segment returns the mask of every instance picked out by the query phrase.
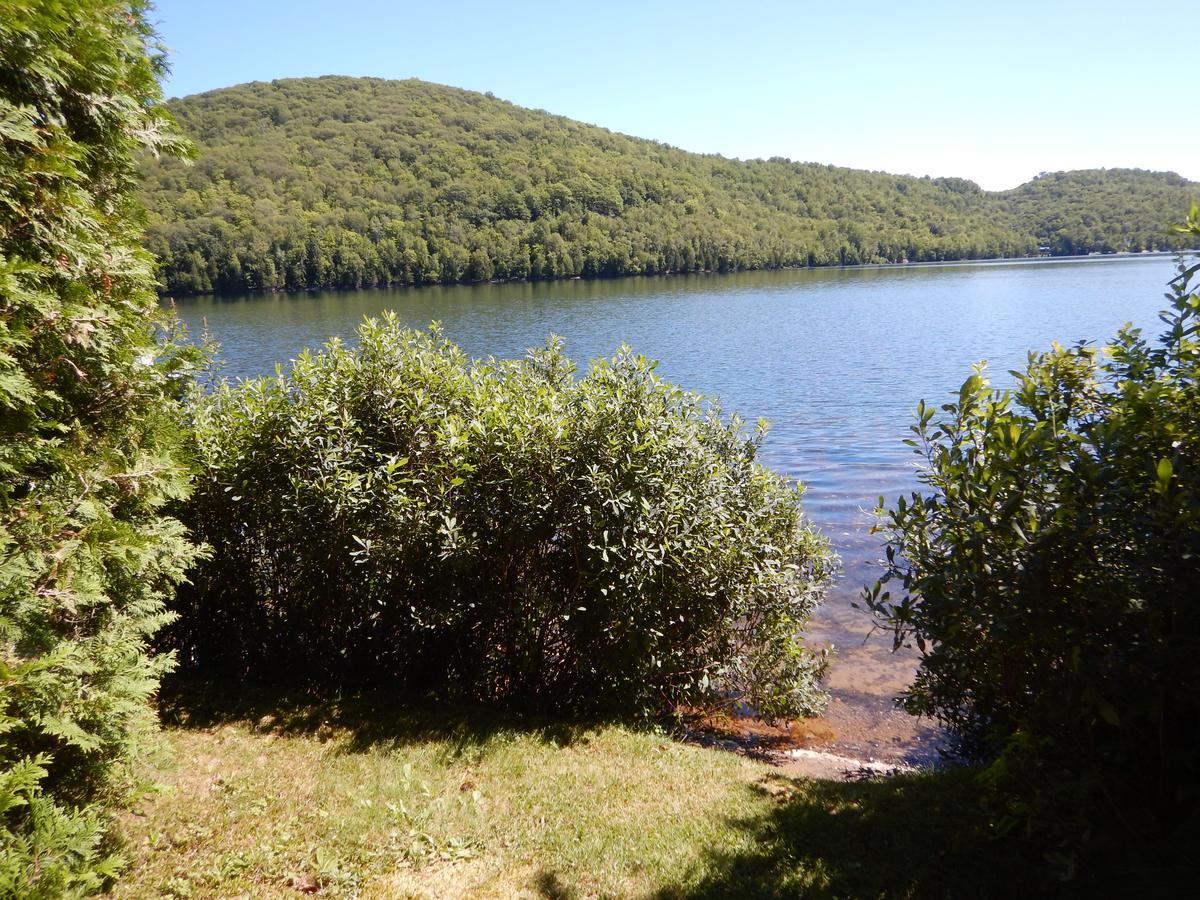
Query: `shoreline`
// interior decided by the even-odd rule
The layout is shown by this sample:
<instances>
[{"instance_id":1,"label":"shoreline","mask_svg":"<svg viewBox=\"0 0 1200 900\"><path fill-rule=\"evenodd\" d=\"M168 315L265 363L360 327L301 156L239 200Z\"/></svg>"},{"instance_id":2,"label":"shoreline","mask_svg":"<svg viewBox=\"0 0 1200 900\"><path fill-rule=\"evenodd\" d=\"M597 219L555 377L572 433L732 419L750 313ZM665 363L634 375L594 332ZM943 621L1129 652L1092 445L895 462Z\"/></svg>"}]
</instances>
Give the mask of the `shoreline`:
<instances>
[{"instance_id":1,"label":"shoreline","mask_svg":"<svg viewBox=\"0 0 1200 900\"><path fill-rule=\"evenodd\" d=\"M666 279L682 277L721 276L752 273L845 270L885 270L974 266L1094 262L1175 257L1181 254L1200 254L1200 247L1171 250L1106 253L1093 253L1082 255L1048 255L903 262L865 263L846 265L804 265L718 270L699 270L687 272L631 273L609 276L566 276L551 278L523 278L470 281L377 284L354 287L327 286L267 289L249 288L233 291L188 292L156 291L160 302L180 299L313 294L322 292L353 293L375 290L419 290L437 287L477 287L514 284L548 284L574 281L609 282L625 279Z\"/></svg>"}]
</instances>

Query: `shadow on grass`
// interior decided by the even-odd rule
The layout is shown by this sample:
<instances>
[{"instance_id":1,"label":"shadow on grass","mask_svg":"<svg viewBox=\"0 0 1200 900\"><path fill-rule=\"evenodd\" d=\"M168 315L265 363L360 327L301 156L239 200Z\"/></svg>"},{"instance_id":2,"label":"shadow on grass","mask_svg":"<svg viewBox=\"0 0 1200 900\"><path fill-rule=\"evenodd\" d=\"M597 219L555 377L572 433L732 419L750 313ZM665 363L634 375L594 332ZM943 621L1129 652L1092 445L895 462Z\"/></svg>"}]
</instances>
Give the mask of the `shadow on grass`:
<instances>
[{"instance_id":1,"label":"shadow on grass","mask_svg":"<svg viewBox=\"0 0 1200 900\"><path fill-rule=\"evenodd\" d=\"M576 890L565 882L558 874L550 871L541 870L533 882L539 896L549 900L576 900L578 894Z\"/></svg>"},{"instance_id":2,"label":"shadow on grass","mask_svg":"<svg viewBox=\"0 0 1200 900\"><path fill-rule=\"evenodd\" d=\"M773 809L763 816L731 823L753 836L754 849L747 853L727 853L716 847L710 851L702 881L661 890L659 898L783 897L912 898L994 898L1052 896L1056 892L1042 881L1037 851L1015 838L989 834L988 821L979 804L979 787L969 769L847 783L800 780L769 774L754 788L772 797Z\"/></svg>"},{"instance_id":3,"label":"shadow on grass","mask_svg":"<svg viewBox=\"0 0 1200 900\"><path fill-rule=\"evenodd\" d=\"M810 781L770 773L753 787L773 799L770 813L729 823L753 837L753 851L737 853L711 848L701 880L687 878L658 892L657 898L915 898L1080 898L1132 897L1167 898L1194 896L1200 873L1193 849L1102 844L1094 848L1071 881L1055 881L1041 845L1023 838L1021 831L999 834L983 804L984 793L973 769L958 769L853 782Z\"/></svg>"},{"instance_id":4,"label":"shadow on grass","mask_svg":"<svg viewBox=\"0 0 1200 900\"><path fill-rule=\"evenodd\" d=\"M322 738L348 735L347 752L362 752L378 746L406 747L432 743L448 744L459 755L502 735L526 735L561 748L573 744L587 732L611 720L561 720L463 705L439 706L430 701L415 701L398 694L371 692L340 698L321 697L305 691L264 685L211 682L173 676L163 681L157 703L161 723L166 727L204 729L236 723L254 732Z\"/></svg>"}]
</instances>

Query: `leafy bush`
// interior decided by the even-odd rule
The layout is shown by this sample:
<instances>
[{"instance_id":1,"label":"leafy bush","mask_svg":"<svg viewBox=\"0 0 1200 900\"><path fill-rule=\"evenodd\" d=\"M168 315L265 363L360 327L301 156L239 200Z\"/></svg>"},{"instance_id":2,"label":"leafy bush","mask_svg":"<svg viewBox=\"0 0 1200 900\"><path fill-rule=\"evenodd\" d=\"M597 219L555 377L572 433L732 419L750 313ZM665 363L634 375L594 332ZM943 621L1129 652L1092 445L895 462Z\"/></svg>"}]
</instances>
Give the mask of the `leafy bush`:
<instances>
[{"instance_id":1,"label":"leafy bush","mask_svg":"<svg viewBox=\"0 0 1200 900\"><path fill-rule=\"evenodd\" d=\"M1200 582L1200 298L1188 285L1200 266L1181 267L1164 320L1169 327L1155 346L1127 326L1104 351L1083 345L1032 355L1010 391L991 388L981 365L940 413L921 404L912 442L925 460L922 479L929 489L880 512L890 541L887 574L866 597L869 606L900 642L915 642L923 656L919 673L905 700L911 712L935 715L950 726L968 757L993 761L989 774L1003 790L1011 816L1059 840L1067 860L1098 826L1158 840L1195 820L1200 781L1196 750L1200 736L1200 618L1195 614ZM1185 233L1200 235L1194 206ZM890 581L903 587L898 600L884 589Z\"/></svg>"},{"instance_id":2,"label":"leafy bush","mask_svg":"<svg viewBox=\"0 0 1200 900\"><path fill-rule=\"evenodd\" d=\"M155 79L160 69L141 4L82 0L70 3L0 2L0 893L54 897L93 890L115 870L116 860L99 852L106 806L127 784L129 763L153 720L147 701L169 660L147 655L147 637L167 619L163 600L195 554L179 522L162 514L164 504L185 494L186 472L180 462L182 377L191 355L156 343L157 308L149 257L139 249L133 192L135 151L175 149Z\"/></svg>"},{"instance_id":3,"label":"leafy bush","mask_svg":"<svg viewBox=\"0 0 1200 900\"><path fill-rule=\"evenodd\" d=\"M190 524L215 550L180 599L172 640L184 663L227 675L438 690L489 702L567 711L655 710L739 695L769 714L805 712L817 707L824 659L803 649L800 633L832 570L826 541L801 516L801 490L754 462L761 433L748 437L737 420L724 422L717 407L660 380L647 361L626 349L578 378L556 342L520 361L470 361L436 329L411 332L389 315L363 323L353 350L335 340L273 378L222 386L195 401L195 424L201 473L190 506Z\"/></svg>"}]
</instances>

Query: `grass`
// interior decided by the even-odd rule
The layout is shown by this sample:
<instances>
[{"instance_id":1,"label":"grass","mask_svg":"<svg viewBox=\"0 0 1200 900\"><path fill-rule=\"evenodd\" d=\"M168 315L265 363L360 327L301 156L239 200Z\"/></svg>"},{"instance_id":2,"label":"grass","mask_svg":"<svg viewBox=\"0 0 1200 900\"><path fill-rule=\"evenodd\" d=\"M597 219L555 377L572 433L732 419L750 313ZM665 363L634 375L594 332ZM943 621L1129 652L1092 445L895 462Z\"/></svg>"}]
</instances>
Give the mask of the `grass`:
<instances>
[{"instance_id":1,"label":"grass","mask_svg":"<svg viewBox=\"0 0 1200 900\"><path fill-rule=\"evenodd\" d=\"M1017 843L988 840L968 772L841 784L790 778L769 766L730 753L682 744L662 734L605 723L564 725L470 711L418 711L375 697L343 703L315 703L265 696L218 704L192 690L163 700L164 749L145 774L161 786L121 821L121 833L130 867L115 889L115 897L294 897L307 892L333 897L679 897L752 896L944 897L1029 896L1035 866Z\"/></svg>"}]
</instances>

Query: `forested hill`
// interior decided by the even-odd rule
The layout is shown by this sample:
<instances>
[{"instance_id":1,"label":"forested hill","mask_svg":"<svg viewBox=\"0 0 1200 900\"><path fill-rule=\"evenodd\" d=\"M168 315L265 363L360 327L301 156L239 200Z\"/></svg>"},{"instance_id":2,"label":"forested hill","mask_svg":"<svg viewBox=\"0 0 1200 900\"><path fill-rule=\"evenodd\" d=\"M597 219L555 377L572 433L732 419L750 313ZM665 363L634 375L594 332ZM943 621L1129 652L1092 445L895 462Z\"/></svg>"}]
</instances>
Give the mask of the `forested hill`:
<instances>
[{"instance_id":1,"label":"forested hill","mask_svg":"<svg viewBox=\"0 0 1200 900\"><path fill-rule=\"evenodd\" d=\"M1176 174L1126 169L1082 170L1044 174L1011 191L996 195L1017 217L1020 227L1033 232L1039 245L1056 255L1134 251L1146 249L1169 249L1180 246L1180 241L1163 240L1161 223L1182 221L1193 198L1200 202L1200 183L1190 182Z\"/></svg>"},{"instance_id":2,"label":"forested hill","mask_svg":"<svg viewBox=\"0 0 1200 900\"><path fill-rule=\"evenodd\" d=\"M172 101L177 120L201 151L192 168L172 160L145 160L143 198L149 212L148 246L162 259L160 279L165 291L196 292L559 277L994 257L1028 255L1045 246L1060 254L1170 248L1163 224L1181 218L1200 187L1171 174L1113 170L1047 175L1008 193L988 193L966 180L917 178L776 159L744 161L695 154L504 102L490 96L418 81L326 77L248 84Z\"/></svg>"}]
</instances>

